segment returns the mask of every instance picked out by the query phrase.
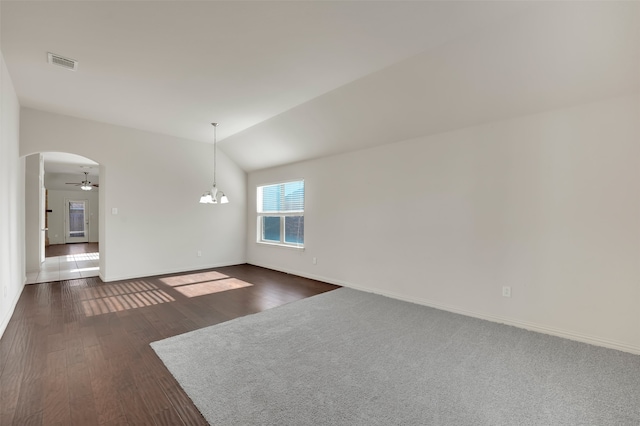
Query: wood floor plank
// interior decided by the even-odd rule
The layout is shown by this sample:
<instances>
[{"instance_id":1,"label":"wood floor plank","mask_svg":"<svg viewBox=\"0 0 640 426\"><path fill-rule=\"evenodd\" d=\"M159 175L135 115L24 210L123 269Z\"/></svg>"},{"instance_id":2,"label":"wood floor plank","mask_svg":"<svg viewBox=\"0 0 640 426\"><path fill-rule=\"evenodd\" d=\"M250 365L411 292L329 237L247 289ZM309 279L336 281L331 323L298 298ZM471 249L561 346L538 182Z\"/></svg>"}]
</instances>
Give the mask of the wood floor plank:
<instances>
[{"instance_id":1,"label":"wood floor plank","mask_svg":"<svg viewBox=\"0 0 640 426\"><path fill-rule=\"evenodd\" d=\"M82 325L83 326L80 331L81 338L83 347L85 348L97 345L99 344L95 328Z\"/></svg>"},{"instance_id":2,"label":"wood floor plank","mask_svg":"<svg viewBox=\"0 0 640 426\"><path fill-rule=\"evenodd\" d=\"M115 394L116 388L113 382L111 366L108 360L102 354L101 346L93 346L95 347L85 348L85 358L88 365L92 393L94 398L94 404L99 424L107 423L125 416Z\"/></svg>"},{"instance_id":3,"label":"wood floor plank","mask_svg":"<svg viewBox=\"0 0 640 426\"><path fill-rule=\"evenodd\" d=\"M61 333L56 333L47 335L47 352L52 352L61 351L65 350L65 338L64 333L60 332Z\"/></svg>"},{"instance_id":4,"label":"wood floor plank","mask_svg":"<svg viewBox=\"0 0 640 426\"><path fill-rule=\"evenodd\" d=\"M201 414L193 404L189 398L179 386L173 377L163 377L158 380L159 385L184 423L188 425L207 425L207 423Z\"/></svg>"},{"instance_id":5,"label":"wood floor plank","mask_svg":"<svg viewBox=\"0 0 640 426\"><path fill-rule=\"evenodd\" d=\"M154 414L153 418L157 426L171 426L186 425L182 420L174 408L169 408L159 413Z\"/></svg>"},{"instance_id":6,"label":"wood floor plank","mask_svg":"<svg viewBox=\"0 0 640 426\"><path fill-rule=\"evenodd\" d=\"M24 424L36 424L38 419L42 422L43 402L43 383L41 378L22 382L13 418L13 424L19 425Z\"/></svg>"},{"instance_id":7,"label":"wood floor plank","mask_svg":"<svg viewBox=\"0 0 640 426\"><path fill-rule=\"evenodd\" d=\"M8 324L0 341L0 375L2 374L8 361L10 358L10 352L17 333L20 328L20 316L15 311L13 316L14 320Z\"/></svg>"},{"instance_id":8,"label":"wood floor plank","mask_svg":"<svg viewBox=\"0 0 640 426\"><path fill-rule=\"evenodd\" d=\"M43 421L42 410L36 411L29 413L22 417L18 417L14 420L12 424L16 425L25 426L38 426L44 424Z\"/></svg>"},{"instance_id":9,"label":"wood floor plank","mask_svg":"<svg viewBox=\"0 0 640 426\"><path fill-rule=\"evenodd\" d=\"M138 389L134 386L128 386L118 390L119 399L128 422L134 425L154 425L153 413L150 412L139 393Z\"/></svg>"},{"instance_id":10,"label":"wood floor plank","mask_svg":"<svg viewBox=\"0 0 640 426\"><path fill-rule=\"evenodd\" d=\"M12 422L15 415L17 405L22 383L22 374L20 372L12 374L4 374L1 376L0 387L0 425L6 425L13 424Z\"/></svg>"},{"instance_id":11,"label":"wood floor plank","mask_svg":"<svg viewBox=\"0 0 640 426\"><path fill-rule=\"evenodd\" d=\"M151 414L154 416L173 408L171 403L163 392L154 378L150 377L146 377L146 378L135 381L136 385L136 388L140 390L139 395Z\"/></svg>"},{"instance_id":12,"label":"wood floor plank","mask_svg":"<svg viewBox=\"0 0 640 426\"><path fill-rule=\"evenodd\" d=\"M71 420L70 414L69 393L67 381L67 364L65 351L48 352L43 383L43 423L48 424L70 424Z\"/></svg>"},{"instance_id":13,"label":"wood floor plank","mask_svg":"<svg viewBox=\"0 0 640 426\"><path fill-rule=\"evenodd\" d=\"M76 364L84 362L84 347L78 323L72 323L65 324L64 331L64 335L66 359L69 368L72 368Z\"/></svg>"},{"instance_id":14,"label":"wood floor plank","mask_svg":"<svg viewBox=\"0 0 640 426\"><path fill-rule=\"evenodd\" d=\"M91 380L89 368L85 361L67 369L67 379L69 390L70 412L71 424L76 425L91 425L98 424L98 417L95 405L93 390L91 384Z\"/></svg>"},{"instance_id":15,"label":"wood floor plank","mask_svg":"<svg viewBox=\"0 0 640 426\"><path fill-rule=\"evenodd\" d=\"M104 423L100 423L100 426L128 426L132 425L133 426L132 424L128 422L127 418L123 415L115 419L108 421Z\"/></svg>"},{"instance_id":16,"label":"wood floor plank","mask_svg":"<svg viewBox=\"0 0 640 426\"><path fill-rule=\"evenodd\" d=\"M31 285L25 287L0 343L0 425L207 425L205 420L150 346L151 342L257 312L337 288L332 285L248 265L238 265L204 271L104 283L97 277ZM205 294L182 290L179 286L198 285L201 278L221 275L250 283L247 287ZM201 294L191 298L184 294Z\"/></svg>"}]
</instances>

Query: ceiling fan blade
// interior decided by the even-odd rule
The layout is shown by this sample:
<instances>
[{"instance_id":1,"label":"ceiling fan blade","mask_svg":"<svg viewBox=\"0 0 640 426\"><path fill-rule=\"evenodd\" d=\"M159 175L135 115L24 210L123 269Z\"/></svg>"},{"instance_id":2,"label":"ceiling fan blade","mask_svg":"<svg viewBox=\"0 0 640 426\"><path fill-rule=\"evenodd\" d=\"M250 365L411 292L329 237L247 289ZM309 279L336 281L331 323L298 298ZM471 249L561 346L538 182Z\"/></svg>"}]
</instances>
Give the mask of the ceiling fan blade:
<instances>
[{"instance_id":1,"label":"ceiling fan blade","mask_svg":"<svg viewBox=\"0 0 640 426\"><path fill-rule=\"evenodd\" d=\"M98 188L99 186L99 184L93 184L89 181L88 180L88 172L82 172L85 174L85 178L82 182L78 183L74 182L75 183L66 183L66 184L78 186L90 186Z\"/></svg>"}]
</instances>

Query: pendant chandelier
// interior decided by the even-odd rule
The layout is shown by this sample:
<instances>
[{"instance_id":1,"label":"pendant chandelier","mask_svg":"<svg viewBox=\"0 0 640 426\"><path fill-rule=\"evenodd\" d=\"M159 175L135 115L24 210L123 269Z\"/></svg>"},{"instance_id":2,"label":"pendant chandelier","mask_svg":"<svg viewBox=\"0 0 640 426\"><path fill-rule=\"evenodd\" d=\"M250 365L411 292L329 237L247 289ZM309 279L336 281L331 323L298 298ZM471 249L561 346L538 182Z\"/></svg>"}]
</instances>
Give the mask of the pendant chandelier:
<instances>
[{"instance_id":1,"label":"pendant chandelier","mask_svg":"<svg viewBox=\"0 0 640 426\"><path fill-rule=\"evenodd\" d=\"M211 123L214 128L214 156L213 179L213 184L211 189L203 194L200 199L200 203L209 204L215 204L219 203L224 204L229 202L228 198L223 192L218 190L216 186L216 146L217 138L216 132L218 123ZM218 195L220 196L218 201Z\"/></svg>"}]
</instances>

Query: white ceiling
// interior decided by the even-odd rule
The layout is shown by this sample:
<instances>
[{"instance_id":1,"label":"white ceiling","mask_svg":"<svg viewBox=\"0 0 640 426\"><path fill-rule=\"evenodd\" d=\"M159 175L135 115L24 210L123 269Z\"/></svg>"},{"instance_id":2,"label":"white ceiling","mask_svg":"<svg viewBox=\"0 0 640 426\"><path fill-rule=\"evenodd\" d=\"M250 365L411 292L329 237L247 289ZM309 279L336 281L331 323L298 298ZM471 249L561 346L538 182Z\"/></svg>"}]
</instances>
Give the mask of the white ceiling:
<instances>
[{"instance_id":1,"label":"white ceiling","mask_svg":"<svg viewBox=\"0 0 640 426\"><path fill-rule=\"evenodd\" d=\"M97 176L99 173L99 164L89 159L75 154L55 152L47 152L42 154L44 161L45 172L48 173L75 174L82 177L86 171L88 173L92 176Z\"/></svg>"},{"instance_id":2,"label":"white ceiling","mask_svg":"<svg viewBox=\"0 0 640 426\"><path fill-rule=\"evenodd\" d=\"M348 84L230 137L221 144L226 152L248 171L371 147L482 124L638 92L640 88L640 2L541 2L523 14L512 16L483 29L433 48Z\"/></svg>"},{"instance_id":3,"label":"white ceiling","mask_svg":"<svg viewBox=\"0 0 640 426\"><path fill-rule=\"evenodd\" d=\"M22 106L202 141L211 141L211 121L218 121L220 147L247 171L367 147L524 113L530 113L639 89L638 2L444 2L363 1L347 2L95 1L1 1L1 48ZM46 63L47 51L79 60L76 73Z\"/></svg>"}]
</instances>

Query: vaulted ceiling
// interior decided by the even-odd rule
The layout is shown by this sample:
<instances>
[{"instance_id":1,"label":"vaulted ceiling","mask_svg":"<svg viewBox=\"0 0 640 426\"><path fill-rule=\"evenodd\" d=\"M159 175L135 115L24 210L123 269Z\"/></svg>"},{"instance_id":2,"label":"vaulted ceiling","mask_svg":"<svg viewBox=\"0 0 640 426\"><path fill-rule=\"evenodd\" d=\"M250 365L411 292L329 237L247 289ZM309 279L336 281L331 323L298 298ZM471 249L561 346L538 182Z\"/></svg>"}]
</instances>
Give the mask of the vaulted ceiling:
<instances>
[{"instance_id":1,"label":"vaulted ceiling","mask_svg":"<svg viewBox=\"0 0 640 426\"><path fill-rule=\"evenodd\" d=\"M450 2L358 1L354 2L92 1L2 1L0 7L2 51L22 106L200 141L211 142L211 121L218 121L220 147L247 171L389 143L499 119L548 110L638 90L640 77L640 8L638 2ZM77 72L47 64L47 51L78 60Z\"/></svg>"}]
</instances>

